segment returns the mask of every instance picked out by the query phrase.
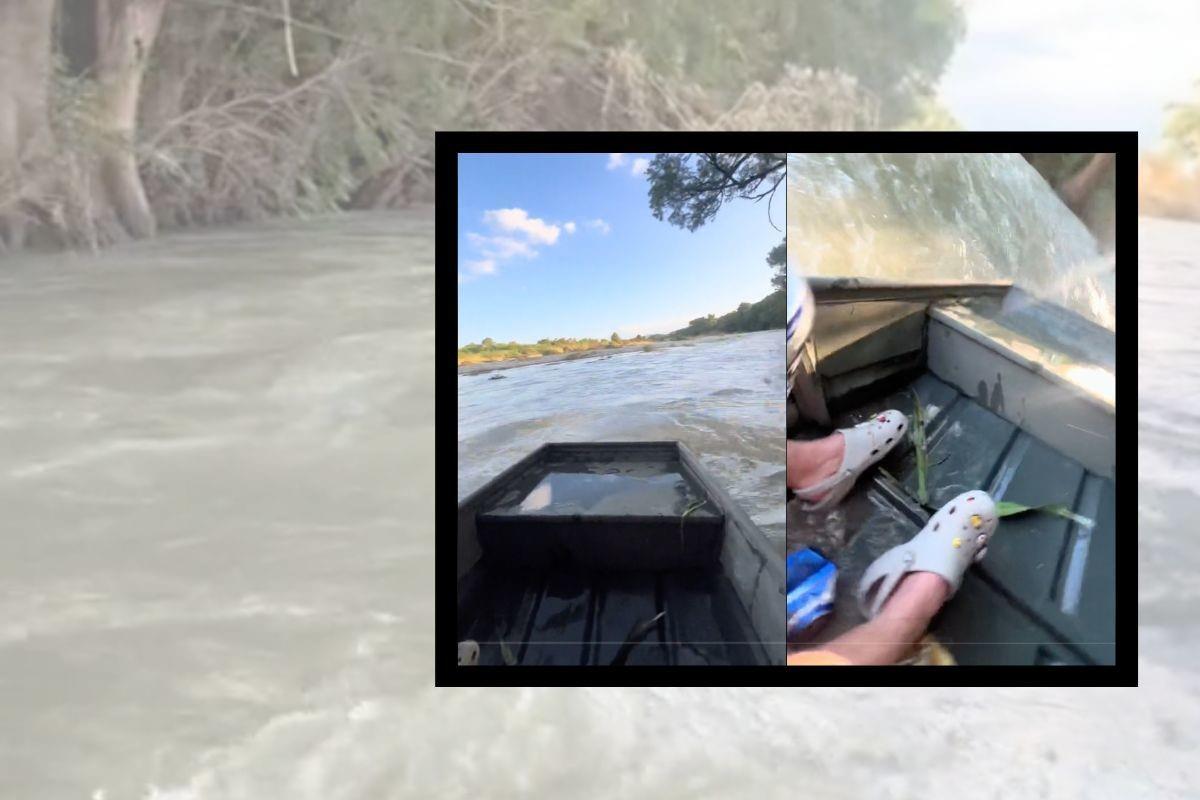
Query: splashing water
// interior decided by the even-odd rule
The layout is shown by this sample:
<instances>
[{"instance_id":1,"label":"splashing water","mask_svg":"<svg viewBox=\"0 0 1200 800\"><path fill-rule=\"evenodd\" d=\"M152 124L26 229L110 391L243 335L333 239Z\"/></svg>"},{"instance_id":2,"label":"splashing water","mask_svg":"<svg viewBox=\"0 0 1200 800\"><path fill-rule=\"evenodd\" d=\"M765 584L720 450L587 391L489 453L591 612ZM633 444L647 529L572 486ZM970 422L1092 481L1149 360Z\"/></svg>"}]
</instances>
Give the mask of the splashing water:
<instances>
[{"instance_id":1,"label":"splashing water","mask_svg":"<svg viewBox=\"0 0 1200 800\"><path fill-rule=\"evenodd\" d=\"M1100 253L1096 240L1032 166L1017 154L790 154L788 161L788 261L809 276L882 278L907 281L967 280L976 281L1011 280L1034 296L1064 306L1110 329L1114 327L1115 261Z\"/></svg>"}]
</instances>

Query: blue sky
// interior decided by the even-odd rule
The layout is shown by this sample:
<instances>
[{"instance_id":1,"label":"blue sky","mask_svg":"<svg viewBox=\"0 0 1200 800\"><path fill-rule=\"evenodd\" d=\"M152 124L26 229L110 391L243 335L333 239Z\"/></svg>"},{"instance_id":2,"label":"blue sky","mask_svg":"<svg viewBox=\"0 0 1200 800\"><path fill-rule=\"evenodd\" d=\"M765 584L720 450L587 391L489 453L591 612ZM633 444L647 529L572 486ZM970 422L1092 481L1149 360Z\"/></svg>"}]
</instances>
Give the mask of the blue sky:
<instances>
[{"instance_id":1,"label":"blue sky","mask_svg":"<svg viewBox=\"0 0 1200 800\"><path fill-rule=\"evenodd\" d=\"M1141 149L1155 149L1160 143L1166 105L1195 98L1195 82L1200 79L1200 0L964 0L967 22L967 35L956 51L938 88L944 104L968 130L1138 130Z\"/></svg>"},{"instance_id":2,"label":"blue sky","mask_svg":"<svg viewBox=\"0 0 1200 800\"><path fill-rule=\"evenodd\" d=\"M767 202L734 201L723 206L714 221L691 233L652 218L643 171L652 154L602 154L486 154L459 156L458 248L459 345L483 340L534 342L542 338L650 334L677 329L699 315L732 311L739 303L759 301L771 291L766 253L783 239L785 193L782 183L770 211L779 231L769 221Z\"/></svg>"}]
</instances>

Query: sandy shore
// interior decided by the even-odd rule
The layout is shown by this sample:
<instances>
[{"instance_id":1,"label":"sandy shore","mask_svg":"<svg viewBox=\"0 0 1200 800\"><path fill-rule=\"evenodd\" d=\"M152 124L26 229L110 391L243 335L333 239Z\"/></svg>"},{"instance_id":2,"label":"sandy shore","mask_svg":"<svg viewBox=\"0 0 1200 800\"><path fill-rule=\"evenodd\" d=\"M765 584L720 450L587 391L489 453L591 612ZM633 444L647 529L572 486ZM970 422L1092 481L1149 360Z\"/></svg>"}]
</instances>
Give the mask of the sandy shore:
<instances>
[{"instance_id":1,"label":"sandy shore","mask_svg":"<svg viewBox=\"0 0 1200 800\"><path fill-rule=\"evenodd\" d=\"M692 337L683 340L657 341L650 344L641 343L612 349L608 348L543 356L535 358L517 359L462 365L458 366L458 374L462 376L479 374L525 366L552 363L571 360L598 360L619 354L640 351L648 347L652 350L656 350L682 346L689 346L713 339L744 335L740 333L732 334L715 334Z\"/></svg>"},{"instance_id":2,"label":"sandy shore","mask_svg":"<svg viewBox=\"0 0 1200 800\"><path fill-rule=\"evenodd\" d=\"M458 367L458 375L473 375L531 365L551 363L570 360L576 360L597 359L613 355L619 352L629 352L636 348L631 347L616 349L600 349L542 356L535 358L517 359L462 365Z\"/></svg>"}]
</instances>

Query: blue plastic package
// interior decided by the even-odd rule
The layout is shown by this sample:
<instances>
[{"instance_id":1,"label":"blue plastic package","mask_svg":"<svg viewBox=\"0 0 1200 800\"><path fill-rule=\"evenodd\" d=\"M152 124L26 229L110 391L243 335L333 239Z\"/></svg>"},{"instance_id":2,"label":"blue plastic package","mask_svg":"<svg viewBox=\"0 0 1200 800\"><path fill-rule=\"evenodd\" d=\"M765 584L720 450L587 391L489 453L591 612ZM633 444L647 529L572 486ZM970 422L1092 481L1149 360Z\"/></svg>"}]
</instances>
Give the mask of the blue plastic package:
<instances>
[{"instance_id":1,"label":"blue plastic package","mask_svg":"<svg viewBox=\"0 0 1200 800\"><path fill-rule=\"evenodd\" d=\"M814 625L832 612L837 570L835 565L815 550L807 548L788 555L786 560L787 610L787 639L803 639Z\"/></svg>"}]
</instances>

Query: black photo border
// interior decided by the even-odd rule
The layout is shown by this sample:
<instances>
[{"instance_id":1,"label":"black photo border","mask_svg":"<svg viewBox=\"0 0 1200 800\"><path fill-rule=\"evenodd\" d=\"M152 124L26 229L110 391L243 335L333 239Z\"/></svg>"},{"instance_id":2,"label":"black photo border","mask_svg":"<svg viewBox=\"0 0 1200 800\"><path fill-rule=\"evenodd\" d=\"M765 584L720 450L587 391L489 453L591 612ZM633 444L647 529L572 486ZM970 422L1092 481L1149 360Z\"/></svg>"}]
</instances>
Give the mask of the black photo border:
<instances>
[{"instance_id":1,"label":"black photo border","mask_svg":"<svg viewBox=\"0 0 1200 800\"><path fill-rule=\"evenodd\" d=\"M1116 461L1137 464L1136 383L1137 337L1137 134L1133 132L996 132L436 132L435 415L435 684L440 687L463 686L1137 686L1137 521L1136 482L1126 478L1127 494L1117 494L1115 516L1118 532L1114 588L1116 657L1114 665L1075 665L959 666L942 669L889 666L578 666L457 666L457 378L458 156L479 153L538 153L771 152L864 153L1115 152L1116 218L1116 398L1125 400L1127 411L1116 420Z\"/></svg>"}]
</instances>

